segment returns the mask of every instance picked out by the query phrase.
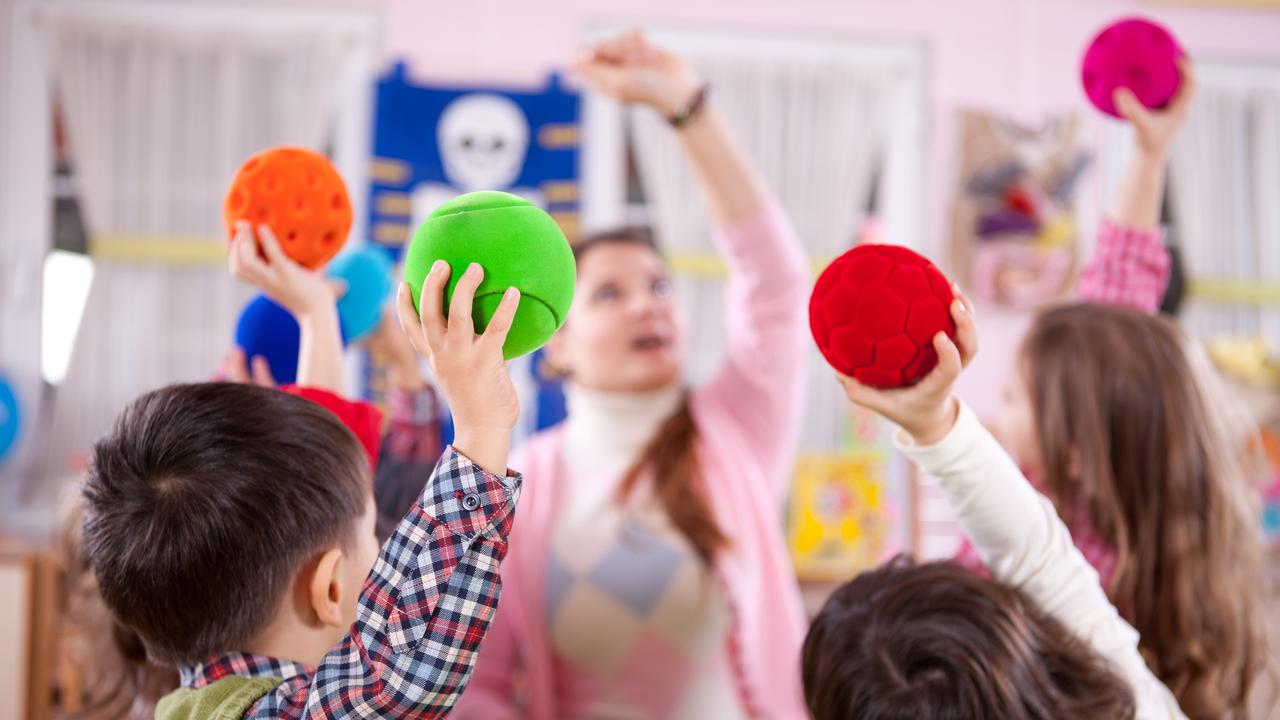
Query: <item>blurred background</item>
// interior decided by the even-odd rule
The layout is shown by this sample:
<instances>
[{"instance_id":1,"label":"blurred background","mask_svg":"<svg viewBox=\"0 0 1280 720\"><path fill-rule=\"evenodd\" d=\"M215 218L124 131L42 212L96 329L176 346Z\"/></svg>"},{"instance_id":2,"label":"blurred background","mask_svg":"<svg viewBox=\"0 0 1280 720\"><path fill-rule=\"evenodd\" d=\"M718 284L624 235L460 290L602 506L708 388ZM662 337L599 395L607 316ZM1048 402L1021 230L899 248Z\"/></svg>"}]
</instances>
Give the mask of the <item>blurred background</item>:
<instances>
[{"instance_id":1,"label":"blurred background","mask_svg":"<svg viewBox=\"0 0 1280 720\"><path fill-rule=\"evenodd\" d=\"M621 30L644 28L654 41L688 57L713 86L713 97L791 216L816 270L858 240L904 244L927 254L977 300L984 348L960 390L981 416L993 415L1020 336L1035 308L1066 296L1125 160L1128 128L1089 107L1078 78L1083 49L1100 27L1123 16L1141 14L1168 25L1197 62L1202 88L1172 158L1163 212L1178 266L1165 303L1245 393L1264 428L1280 422L1280 0L789 0L702 0L486 2L222 0L0 0L0 622L0 717L61 717L74 705L75 681L58 665L58 619L63 597L55 542L62 496L83 469L85 451L129 398L165 383L208 379L216 373L251 291L227 274L221 208L227 184L245 158L271 145L298 144L327 154L348 184L355 220L347 251L372 248L393 262L418 221L449 196L479 188L515 191L546 207L569 237L624 224L650 224L671 260L690 333L690 382L705 378L721 358L724 267L710 248L701 202L662 118L586 93L564 71L577 47ZM936 493L890 455L883 426L848 409L816 352L787 526L798 573L816 602L829 584L900 550L941 558L954 552L956 531ZM1053 176L1050 201L1014 228L983 224L1016 206L1019 187L975 190L975 178L996 176L1011 163ZM528 433L562 418L562 397L535 357L517 364ZM380 357L353 343L348 355L351 387L378 402L384 381ZM1280 487L1273 487L1261 525L1273 543L1280 532Z\"/></svg>"}]
</instances>

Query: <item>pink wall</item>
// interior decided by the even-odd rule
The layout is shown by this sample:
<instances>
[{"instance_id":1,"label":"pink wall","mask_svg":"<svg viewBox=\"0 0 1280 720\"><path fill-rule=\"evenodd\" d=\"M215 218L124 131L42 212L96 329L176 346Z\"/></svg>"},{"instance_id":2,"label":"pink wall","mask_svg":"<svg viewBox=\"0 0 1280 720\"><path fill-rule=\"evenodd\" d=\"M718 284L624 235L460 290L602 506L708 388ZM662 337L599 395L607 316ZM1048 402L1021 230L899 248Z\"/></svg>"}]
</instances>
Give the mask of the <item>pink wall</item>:
<instances>
[{"instance_id":1,"label":"pink wall","mask_svg":"<svg viewBox=\"0 0 1280 720\"><path fill-rule=\"evenodd\" d=\"M1084 44L1107 20L1138 13L1169 24L1193 56L1218 59L1265 58L1280 62L1280 11L1198 8L1128 0L645 0L537 0L533 2L424 2L420 0L384 0L387 13L386 45L389 56L407 58L416 77L447 81L470 80L535 83L552 67L562 66L578 44L584 26L601 21L667 26L695 26L842 37L857 40L895 39L924 42L931 56L932 113L928 157L925 248L941 248L955 148L953 110L967 106L991 107L1033 123L1048 112L1077 109L1094 118L1078 88L1077 63ZM984 351L962 382L962 391L981 414L994 412L998 385L1009 372L1013 353L1026 322L1026 316L993 310L982 310ZM1087 195L1102 203L1095 172Z\"/></svg>"}]
</instances>

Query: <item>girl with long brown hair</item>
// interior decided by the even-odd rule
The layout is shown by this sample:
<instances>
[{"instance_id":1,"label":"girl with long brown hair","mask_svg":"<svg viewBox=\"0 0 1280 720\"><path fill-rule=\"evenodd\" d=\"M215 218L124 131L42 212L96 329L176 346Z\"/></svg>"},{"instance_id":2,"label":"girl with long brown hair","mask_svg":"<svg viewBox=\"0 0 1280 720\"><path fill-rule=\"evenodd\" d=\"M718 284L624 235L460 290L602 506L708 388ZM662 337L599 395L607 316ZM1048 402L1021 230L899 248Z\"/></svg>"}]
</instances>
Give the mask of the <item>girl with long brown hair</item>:
<instances>
[{"instance_id":1,"label":"girl with long brown hair","mask_svg":"<svg viewBox=\"0 0 1280 720\"><path fill-rule=\"evenodd\" d=\"M649 44L637 34L597 45L577 66L590 86L623 101L644 104L667 116L704 192L717 239L730 270L725 364L707 385L688 392L681 383L682 338L667 267L646 231L627 230L591 237L577 247L578 287L565 327L547 348L550 362L567 375L568 419L563 425L534 437L512 460L527 480L504 571L501 610L483 645L474 678L456 710L459 718L796 718L805 715L797 670L805 622L779 522L799 412L803 377L808 272L791 227L733 142L706 88L682 60Z\"/></svg>"},{"instance_id":2,"label":"girl with long brown hair","mask_svg":"<svg viewBox=\"0 0 1280 720\"><path fill-rule=\"evenodd\" d=\"M1006 386L997 434L1025 472L1054 502L1114 603L1141 634L1141 650L1152 670L1176 695L1184 711L1193 718L1242 717L1250 688L1264 662L1259 610L1260 544L1250 485L1241 464L1247 433L1236 431L1230 395L1219 387L1200 350L1171 320L1153 317L1167 267L1157 230L1165 157L1189 104L1195 82L1189 64L1184 64L1181 95L1165 111L1149 112L1124 90L1118 93L1117 104L1135 126L1135 152L1113 214L1117 230L1099 250L1118 260L1084 277L1083 297L1117 304L1078 304L1053 308L1038 314L1020 349L1016 372ZM1148 282L1153 267L1160 283Z\"/></svg>"},{"instance_id":3,"label":"girl with long brown hair","mask_svg":"<svg viewBox=\"0 0 1280 720\"><path fill-rule=\"evenodd\" d=\"M1042 720L1184 718L1175 700L1147 666L1138 651L1138 634L1116 613L1051 503L1032 488L1008 455L968 408L952 396L952 384L977 350L976 325L968 302L962 297L953 303L956 342L940 331L933 340L940 364L917 385L904 389L876 390L844 376L840 378L851 400L895 422L902 429L893 436L898 450L936 479L994 578L989 580L948 561L918 565L899 559L862 574L834 592L812 625L803 648L803 676L807 704L815 720L942 720L948 718L988 718Z\"/></svg>"}]
</instances>

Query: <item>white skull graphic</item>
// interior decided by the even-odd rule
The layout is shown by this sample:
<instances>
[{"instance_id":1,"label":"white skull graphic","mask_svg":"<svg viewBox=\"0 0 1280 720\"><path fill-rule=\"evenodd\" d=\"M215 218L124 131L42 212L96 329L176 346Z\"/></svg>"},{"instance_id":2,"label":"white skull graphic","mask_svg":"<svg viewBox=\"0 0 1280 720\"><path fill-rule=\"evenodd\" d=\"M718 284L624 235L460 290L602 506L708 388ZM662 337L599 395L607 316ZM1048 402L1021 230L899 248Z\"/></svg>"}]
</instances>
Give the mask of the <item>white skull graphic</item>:
<instances>
[{"instance_id":1,"label":"white skull graphic","mask_svg":"<svg viewBox=\"0 0 1280 720\"><path fill-rule=\"evenodd\" d=\"M452 102L442 113L437 130L437 138L446 175L451 183L465 192L478 190L508 188L516 182L524 163L529 139L528 121L521 109L510 99L498 95L477 93L463 96Z\"/></svg>"}]
</instances>

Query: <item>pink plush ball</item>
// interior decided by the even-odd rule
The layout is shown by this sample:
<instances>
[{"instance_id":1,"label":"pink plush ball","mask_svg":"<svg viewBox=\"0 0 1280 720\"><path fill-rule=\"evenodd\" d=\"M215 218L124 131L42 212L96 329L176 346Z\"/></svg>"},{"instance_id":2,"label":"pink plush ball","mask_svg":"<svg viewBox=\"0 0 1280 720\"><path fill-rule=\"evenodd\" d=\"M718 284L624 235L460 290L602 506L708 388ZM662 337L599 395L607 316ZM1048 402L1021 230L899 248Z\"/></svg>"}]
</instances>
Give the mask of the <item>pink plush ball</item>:
<instances>
[{"instance_id":1,"label":"pink plush ball","mask_svg":"<svg viewBox=\"0 0 1280 720\"><path fill-rule=\"evenodd\" d=\"M1131 18L1116 22L1101 31L1089 45L1082 63L1082 82L1088 98L1098 109L1114 117L1121 118L1113 100L1114 91L1121 86L1130 89L1147 108L1156 109L1164 107L1174 96L1181 81L1177 62L1186 54L1171 33L1163 26L1142 18Z\"/></svg>"}]
</instances>

